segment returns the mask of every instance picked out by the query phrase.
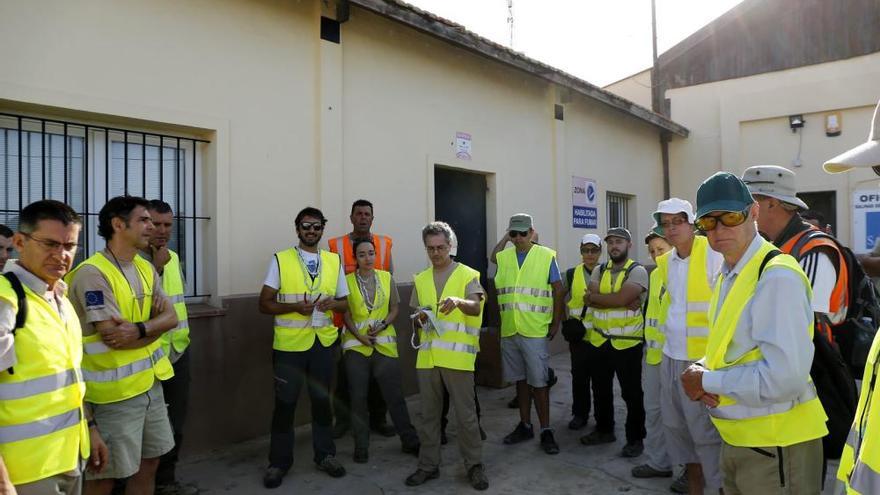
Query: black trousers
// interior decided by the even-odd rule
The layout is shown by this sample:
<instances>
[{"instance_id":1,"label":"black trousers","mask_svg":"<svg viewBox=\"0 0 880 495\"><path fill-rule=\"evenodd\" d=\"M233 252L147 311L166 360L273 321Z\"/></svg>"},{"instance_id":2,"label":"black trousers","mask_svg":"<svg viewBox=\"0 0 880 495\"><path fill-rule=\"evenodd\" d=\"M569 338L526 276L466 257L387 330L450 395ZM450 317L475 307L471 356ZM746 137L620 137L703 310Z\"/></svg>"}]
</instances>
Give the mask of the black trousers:
<instances>
[{"instance_id":1,"label":"black trousers","mask_svg":"<svg viewBox=\"0 0 880 495\"><path fill-rule=\"evenodd\" d=\"M190 354L188 348L173 365L174 373L173 377L162 382L163 392L167 406L168 413L173 432L175 445L172 450L160 457L160 464L156 477L156 485L174 484L175 480L175 471L183 438L183 433L187 415L189 392L191 380L190 365Z\"/></svg>"},{"instance_id":2,"label":"black trousers","mask_svg":"<svg viewBox=\"0 0 880 495\"><path fill-rule=\"evenodd\" d=\"M337 454L332 434L332 415L329 391L335 369L333 347L324 347L316 337L311 349L299 352L289 352L273 350L273 359L275 390L275 403L271 426L269 461L271 466L286 470L292 466L294 441L293 423L298 398L303 386L307 384L311 407L312 429L312 439L314 454L314 462L319 463L327 456Z\"/></svg>"},{"instance_id":3,"label":"black trousers","mask_svg":"<svg viewBox=\"0 0 880 495\"><path fill-rule=\"evenodd\" d=\"M592 376L592 363L595 347L588 342L581 340L573 343L569 343L571 363L572 385L572 415L587 420L590 414L592 398L591 394Z\"/></svg>"},{"instance_id":4,"label":"black trousers","mask_svg":"<svg viewBox=\"0 0 880 495\"><path fill-rule=\"evenodd\" d=\"M336 386L332 393L333 413L337 424L350 426L351 420L350 387L345 364L340 349L337 363L336 380ZM375 376L371 375L369 380L367 402L368 407L369 425L373 427L385 424L388 408Z\"/></svg>"},{"instance_id":5,"label":"black trousers","mask_svg":"<svg viewBox=\"0 0 880 495\"><path fill-rule=\"evenodd\" d=\"M609 340L594 350L592 371L593 389L595 398L597 430L603 432L614 432L613 381L614 375L616 375L627 410L626 425L626 437L628 443L640 441L646 436L645 415L641 382L642 344L623 350L616 350Z\"/></svg>"}]
</instances>

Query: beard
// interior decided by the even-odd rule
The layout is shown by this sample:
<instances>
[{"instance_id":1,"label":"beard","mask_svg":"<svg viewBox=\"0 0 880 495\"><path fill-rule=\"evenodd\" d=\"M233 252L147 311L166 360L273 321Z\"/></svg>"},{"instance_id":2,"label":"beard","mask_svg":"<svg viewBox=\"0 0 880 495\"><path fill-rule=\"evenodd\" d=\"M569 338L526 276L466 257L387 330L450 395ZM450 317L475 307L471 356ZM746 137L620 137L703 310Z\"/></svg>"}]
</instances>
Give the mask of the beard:
<instances>
[{"instance_id":1,"label":"beard","mask_svg":"<svg viewBox=\"0 0 880 495\"><path fill-rule=\"evenodd\" d=\"M311 241L307 239L300 233L297 234L301 245L308 247L312 247L316 246L319 242L321 238L321 236L320 235L316 237L314 241Z\"/></svg>"},{"instance_id":2,"label":"beard","mask_svg":"<svg viewBox=\"0 0 880 495\"><path fill-rule=\"evenodd\" d=\"M626 261L628 258L628 250L625 250L617 256L609 254L610 258L613 263L620 263Z\"/></svg>"}]
</instances>

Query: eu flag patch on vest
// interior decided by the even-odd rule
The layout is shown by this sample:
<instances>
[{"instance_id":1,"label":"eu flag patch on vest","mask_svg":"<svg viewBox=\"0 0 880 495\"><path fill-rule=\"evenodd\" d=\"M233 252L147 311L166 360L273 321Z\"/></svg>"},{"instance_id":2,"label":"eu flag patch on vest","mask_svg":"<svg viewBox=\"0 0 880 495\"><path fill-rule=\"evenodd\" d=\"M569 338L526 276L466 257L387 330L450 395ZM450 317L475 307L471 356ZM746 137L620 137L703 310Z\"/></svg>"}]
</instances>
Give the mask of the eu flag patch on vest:
<instances>
[{"instance_id":1,"label":"eu flag patch on vest","mask_svg":"<svg viewBox=\"0 0 880 495\"><path fill-rule=\"evenodd\" d=\"M103 291L86 291L85 295L86 307L93 309L101 309L104 305L104 298Z\"/></svg>"}]
</instances>

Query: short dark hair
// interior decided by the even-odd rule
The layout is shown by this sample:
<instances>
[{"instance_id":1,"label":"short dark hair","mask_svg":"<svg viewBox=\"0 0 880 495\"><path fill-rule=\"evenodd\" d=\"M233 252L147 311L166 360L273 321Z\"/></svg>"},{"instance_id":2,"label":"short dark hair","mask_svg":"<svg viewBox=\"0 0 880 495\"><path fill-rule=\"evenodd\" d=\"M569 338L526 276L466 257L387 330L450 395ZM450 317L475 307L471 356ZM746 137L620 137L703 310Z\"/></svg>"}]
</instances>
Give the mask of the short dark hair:
<instances>
[{"instance_id":1,"label":"short dark hair","mask_svg":"<svg viewBox=\"0 0 880 495\"><path fill-rule=\"evenodd\" d=\"M351 211L350 215L354 213L356 207L369 207L371 211L372 214L373 212L373 205L370 201L363 199L359 199L355 201L354 201L351 207Z\"/></svg>"},{"instance_id":2,"label":"short dark hair","mask_svg":"<svg viewBox=\"0 0 880 495\"><path fill-rule=\"evenodd\" d=\"M158 199L154 199L149 201L148 210L163 214L169 213L173 213L171 206L166 202L162 200Z\"/></svg>"},{"instance_id":3,"label":"short dark hair","mask_svg":"<svg viewBox=\"0 0 880 495\"><path fill-rule=\"evenodd\" d=\"M0 224L0 236L7 237L12 237L15 233L8 227L6 225Z\"/></svg>"},{"instance_id":4,"label":"short dark hair","mask_svg":"<svg viewBox=\"0 0 880 495\"><path fill-rule=\"evenodd\" d=\"M802 211L800 215L803 219L808 220L815 220L824 225L826 223L824 216L820 212L813 210L810 209Z\"/></svg>"},{"instance_id":5,"label":"short dark hair","mask_svg":"<svg viewBox=\"0 0 880 495\"><path fill-rule=\"evenodd\" d=\"M374 244L372 239L368 237L362 237L356 238L352 241L352 253L355 258L357 257L357 250L359 246L364 243L367 243L371 245L375 248L375 244Z\"/></svg>"},{"instance_id":6,"label":"short dark hair","mask_svg":"<svg viewBox=\"0 0 880 495\"><path fill-rule=\"evenodd\" d=\"M79 215L68 205L62 202L54 200L39 200L28 205L20 212L18 231L29 234L36 230L38 222L42 220L56 220L67 226L71 224L82 225L82 221ZM9 237L13 234L7 227L3 226L3 228L10 232L7 236L4 231L0 230L0 234Z\"/></svg>"},{"instance_id":7,"label":"short dark hair","mask_svg":"<svg viewBox=\"0 0 880 495\"><path fill-rule=\"evenodd\" d=\"M149 209L150 204L146 199L139 197L126 195L112 198L102 207L99 213L99 219L98 234L106 240L111 240L114 234L112 223L112 219L117 218L123 218L128 225L132 211L139 206Z\"/></svg>"},{"instance_id":8,"label":"short dark hair","mask_svg":"<svg viewBox=\"0 0 880 495\"><path fill-rule=\"evenodd\" d=\"M314 207L309 206L302 209L297 215L295 219L295 226L299 227L301 222L303 218L307 216L319 219L323 226L327 221L322 212L318 209Z\"/></svg>"}]
</instances>

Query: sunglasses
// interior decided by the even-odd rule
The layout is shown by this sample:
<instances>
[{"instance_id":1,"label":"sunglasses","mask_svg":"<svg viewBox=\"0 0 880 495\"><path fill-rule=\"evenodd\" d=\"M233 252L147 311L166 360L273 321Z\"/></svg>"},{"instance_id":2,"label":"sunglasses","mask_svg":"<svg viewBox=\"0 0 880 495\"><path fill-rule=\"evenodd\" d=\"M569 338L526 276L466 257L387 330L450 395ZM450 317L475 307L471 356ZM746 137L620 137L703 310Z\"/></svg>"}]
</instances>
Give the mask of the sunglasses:
<instances>
[{"instance_id":1,"label":"sunglasses","mask_svg":"<svg viewBox=\"0 0 880 495\"><path fill-rule=\"evenodd\" d=\"M519 231L515 231L511 230L510 232L509 230L509 236L510 238L521 237L525 237L529 234L528 231L523 232Z\"/></svg>"},{"instance_id":2,"label":"sunglasses","mask_svg":"<svg viewBox=\"0 0 880 495\"><path fill-rule=\"evenodd\" d=\"M324 229L324 225L319 222L301 222L300 225L301 230L306 231L310 230L315 231L321 231Z\"/></svg>"},{"instance_id":3,"label":"sunglasses","mask_svg":"<svg viewBox=\"0 0 880 495\"><path fill-rule=\"evenodd\" d=\"M583 248L579 251L583 254L600 254L601 252L601 248L596 247L592 248L586 247L588 248Z\"/></svg>"},{"instance_id":4,"label":"sunglasses","mask_svg":"<svg viewBox=\"0 0 880 495\"><path fill-rule=\"evenodd\" d=\"M707 232L713 230L717 227L719 220L725 227L734 227L742 224L747 220L749 209L737 212L727 212L717 215L707 215L700 218L695 222L697 227L701 230Z\"/></svg>"}]
</instances>

